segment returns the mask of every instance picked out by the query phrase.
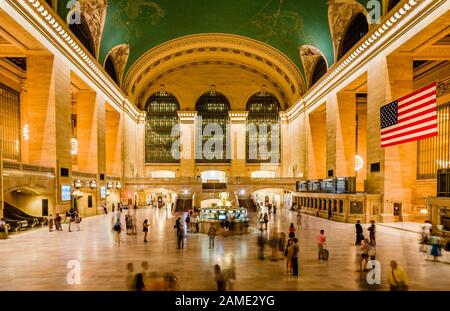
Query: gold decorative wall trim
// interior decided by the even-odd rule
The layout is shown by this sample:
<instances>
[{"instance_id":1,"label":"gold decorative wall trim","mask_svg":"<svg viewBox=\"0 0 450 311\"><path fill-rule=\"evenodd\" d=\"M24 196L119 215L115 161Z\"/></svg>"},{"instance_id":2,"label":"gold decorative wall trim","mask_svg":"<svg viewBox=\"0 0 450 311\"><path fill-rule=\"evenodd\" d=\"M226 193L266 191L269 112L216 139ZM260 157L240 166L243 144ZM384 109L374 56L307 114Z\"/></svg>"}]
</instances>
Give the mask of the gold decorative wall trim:
<instances>
[{"instance_id":1,"label":"gold decorative wall trim","mask_svg":"<svg viewBox=\"0 0 450 311\"><path fill-rule=\"evenodd\" d=\"M437 84L437 97L439 97L443 96L447 94L450 94L450 78L447 78L449 79L438 81Z\"/></svg>"}]
</instances>

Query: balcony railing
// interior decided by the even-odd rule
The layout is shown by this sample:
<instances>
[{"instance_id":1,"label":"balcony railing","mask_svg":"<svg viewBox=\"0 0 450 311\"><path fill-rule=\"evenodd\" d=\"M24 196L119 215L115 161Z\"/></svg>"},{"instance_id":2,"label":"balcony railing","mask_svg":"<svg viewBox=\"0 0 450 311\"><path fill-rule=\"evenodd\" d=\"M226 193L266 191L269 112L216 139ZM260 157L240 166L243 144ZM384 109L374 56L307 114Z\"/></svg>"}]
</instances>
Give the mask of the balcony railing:
<instances>
[{"instance_id":1,"label":"balcony railing","mask_svg":"<svg viewBox=\"0 0 450 311\"><path fill-rule=\"evenodd\" d=\"M34 165L21 163L19 162L3 161L3 169L8 170L16 170L32 172L47 173L54 174L54 168L41 166Z\"/></svg>"}]
</instances>

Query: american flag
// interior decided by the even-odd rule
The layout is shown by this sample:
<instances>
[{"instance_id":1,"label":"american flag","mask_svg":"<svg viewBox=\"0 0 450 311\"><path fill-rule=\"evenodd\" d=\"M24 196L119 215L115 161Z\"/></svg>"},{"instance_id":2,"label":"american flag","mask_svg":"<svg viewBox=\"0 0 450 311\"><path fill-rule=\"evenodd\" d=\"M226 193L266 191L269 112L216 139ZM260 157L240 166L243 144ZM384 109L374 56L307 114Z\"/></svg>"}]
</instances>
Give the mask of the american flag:
<instances>
[{"instance_id":1,"label":"american flag","mask_svg":"<svg viewBox=\"0 0 450 311\"><path fill-rule=\"evenodd\" d=\"M429 137L438 135L438 128L436 102L436 83L434 83L386 105L380 108L381 134L381 146L386 147L423 139Z\"/></svg>"}]
</instances>

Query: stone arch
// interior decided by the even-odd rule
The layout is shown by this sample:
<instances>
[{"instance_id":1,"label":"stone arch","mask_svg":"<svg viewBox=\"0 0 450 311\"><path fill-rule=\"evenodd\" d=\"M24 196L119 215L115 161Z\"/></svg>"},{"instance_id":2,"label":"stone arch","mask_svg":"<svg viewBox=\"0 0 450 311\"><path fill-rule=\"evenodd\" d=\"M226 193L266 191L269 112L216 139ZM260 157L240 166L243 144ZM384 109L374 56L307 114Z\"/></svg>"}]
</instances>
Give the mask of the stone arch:
<instances>
[{"instance_id":1,"label":"stone arch","mask_svg":"<svg viewBox=\"0 0 450 311\"><path fill-rule=\"evenodd\" d=\"M369 24L371 24L371 18L367 10L363 5L358 2L354 0L329 0L328 3L328 19L331 35L333 45L334 55L335 62L338 61L338 55L342 40L346 29L349 23L357 14L362 13L367 19Z\"/></svg>"},{"instance_id":2,"label":"stone arch","mask_svg":"<svg viewBox=\"0 0 450 311\"><path fill-rule=\"evenodd\" d=\"M192 64L196 66L205 65L212 65L216 63L238 69L249 70L261 76L267 85L275 85L286 98L286 106L294 104L306 90L304 79L296 65L292 61L279 51L264 43L242 36L226 34L198 34L183 37L164 43L148 51L133 64L125 77L123 87L126 94L136 102L142 100L141 96L146 95L149 90L149 83L151 89L160 84L163 76L174 71L178 71Z\"/></svg>"},{"instance_id":3,"label":"stone arch","mask_svg":"<svg viewBox=\"0 0 450 311\"><path fill-rule=\"evenodd\" d=\"M120 44L112 48L105 57L104 66L106 70L108 59L112 61L117 78L115 82L121 87L126 66L130 53L130 49L128 44Z\"/></svg>"},{"instance_id":4,"label":"stone arch","mask_svg":"<svg viewBox=\"0 0 450 311\"><path fill-rule=\"evenodd\" d=\"M303 65L305 72L305 76L308 86L311 87L312 85L312 78L316 65L322 57L325 62L327 69L329 66L327 59L324 53L319 49L313 46L309 45L305 45L300 47L300 55Z\"/></svg>"}]
</instances>

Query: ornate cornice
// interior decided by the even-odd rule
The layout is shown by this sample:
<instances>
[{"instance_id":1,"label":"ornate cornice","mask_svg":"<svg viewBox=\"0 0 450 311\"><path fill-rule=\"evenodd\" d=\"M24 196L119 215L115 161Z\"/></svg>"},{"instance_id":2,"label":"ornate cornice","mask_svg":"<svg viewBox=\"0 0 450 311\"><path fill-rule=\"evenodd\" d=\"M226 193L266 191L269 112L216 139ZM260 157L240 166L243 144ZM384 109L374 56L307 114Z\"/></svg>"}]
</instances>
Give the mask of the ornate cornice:
<instances>
[{"instance_id":1,"label":"ornate cornice","mask_svg":"<svg viewBox=\"0 0 450 311\"><path fill-rule=\"evenodd\" d=\"M407 0L397 11L393 11L384 17L382 22L376 27L375 27L356 45L340 60L331 67L328 71L303 97L297 104L289 108L287 112L289 120L292 120L309 108L323 100L325 95L329 93L340 83L347 77L350 71L352 72L365 66L375 55L379 55L388 45L393 43L402 34L408 31L411 27L404 27L394 30L402 22L407 18L409 18L408 22L413 25L421 19L425 10L433 10L443 4L446 0Z\"/></svg>"},{"instance_id":2,"label":"ornate cornice","mask_svg":"<svg viewBox=\"0 0 450 311\"><path fill-rule=\"evenodd\" d=\"M449 93L450 95L450 78L445 80L439 81L438 80L437 87L437 97L440 97L445 95Z\"/></svg>"},{"instance_id":3,"label":"ornate cornice","mask_svg":"<svg viewBox=\"0 0 450 311\"><path fill-rule=\"evenodd\" d=\"M31 26L42 35L74 66L81 72L97 87L104 92L110 102L116 106L119 110L123 110L136 120L139 113L137 109L125 96L122 92L110 78L103 68L72 33L61 19L53 10L47 9L47 5L42 3L38 0L5 0L13 10L26 20Z\"/></svg>"}]
</instances>

